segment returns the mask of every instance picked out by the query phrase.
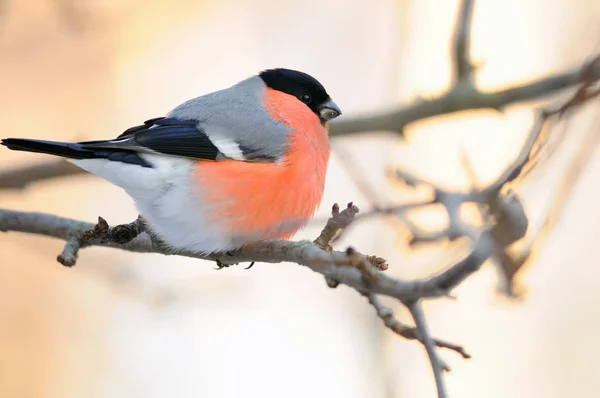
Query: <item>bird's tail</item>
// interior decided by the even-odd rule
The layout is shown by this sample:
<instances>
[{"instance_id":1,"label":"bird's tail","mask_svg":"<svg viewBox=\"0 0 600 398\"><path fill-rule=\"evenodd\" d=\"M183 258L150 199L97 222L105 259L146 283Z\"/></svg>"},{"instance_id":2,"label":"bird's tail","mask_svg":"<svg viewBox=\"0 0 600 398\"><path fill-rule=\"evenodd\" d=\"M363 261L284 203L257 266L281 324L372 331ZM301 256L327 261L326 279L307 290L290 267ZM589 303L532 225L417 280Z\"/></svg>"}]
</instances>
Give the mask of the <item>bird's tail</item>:
<instances>
[{"instance_id":1,"label":"bird's tail","mask_svg":"<svg viewBox=\"0 0 600 398\"><path fill-rule=\"evenodd\" d=\"M81 144L28 139L9 138L1 140L1 144L12 150L33 152L50 154L72 159L91 159L99 157L93 151L85 148Z\"/></svg>"},{"instance_id":2,"label":"bird's tail","mask_svg":"<svg viewBox=\"0 0 600 398\"><path fill-rule=\"evenodd\" d=\"M126 149L115 148L111 148L112 141L92 141L77 143L58 142L29 139L7 138L9 139L2 139L0 143L12 150L33 152L49 154L75 160L100 159L138 165L145 167L152 167L151 164L141 157L134 151Z\"/></svg>"}]
</instances>

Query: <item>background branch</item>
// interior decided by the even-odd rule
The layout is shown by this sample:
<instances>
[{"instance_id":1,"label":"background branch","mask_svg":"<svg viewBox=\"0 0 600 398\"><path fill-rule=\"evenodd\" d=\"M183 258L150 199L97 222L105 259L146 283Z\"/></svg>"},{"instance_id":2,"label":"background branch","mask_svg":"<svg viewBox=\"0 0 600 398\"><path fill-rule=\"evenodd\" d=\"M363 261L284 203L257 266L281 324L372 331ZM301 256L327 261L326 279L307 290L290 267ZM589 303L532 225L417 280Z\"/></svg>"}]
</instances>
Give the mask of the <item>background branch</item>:
<instances>
[{"instance_id":1,"label":"background branch","mask_svg":"<svg viewBox=\"0 0 600 398\"><path fill-rule=\"evenodd\" d=\"M330 131L331 137L375 131L391 131L403 134L403 129L406 125L416 121L440 115L453 113L466 110L483 109L493 109L500 110L509 105L522 102L530 101L544 97L580 83L584 77L588 77L595 81L600 80L600 67L597 62L592 62L568 72L542 79L526 84L514 86L510 88L489 93L482 92L473 86L462 86L458 84L454 86L445 94L439 97L410 104L395 110L382 112L367 116L351 118L332 124Z\"/></svg>"},{"instance_id":2,"label":"background branch","mask_svg":"<svg viewBox=\"0 0 600 398\"><path fill-rule=\"evenodd\" d=\"M204 255L196 253L176 250L156 242L146 231L141 231L137 237L126 243L119 243L111 240L109 232L115 229L103 226L103 220L96 224L40 213L31 213L0 209L0 231L22 232L61 239L72 245L76 236L80 248L98 246L114 248L140 253L151 253L167 255L176 255L212 261L220 260L223 264L230 265L254 261L268 263L292 262L306 266L314 271L354 288L359 291L371 292L388 296L404 301L412 301L416 299L446 296L451 285L439 289L431 279L420 281L405 281L392 278L378 271L387 269L387 265L381 258L353 252L351 257L347 251L328 251L322 249L312 242L300 241L268 240L249 245L228 254ZM366 267L377 277L376 281L365 281L364 276L355 264L358 257L362 266ZM108 231L106 236L88 232L98 229ZM335 215L330 219L334 223L338 222Z\"/></svg>"},{"instance_id":3,"label":"background branch","mask_svg":"<svg viewBox=\"0 0 600 398\"><path fill-rule=\"evenodd\" d=\"M454 69L455 80L459 81L463 79L469 79L472 73L475 69L470 57L470 44L471 28L473 13L473 9L475 4L475 0L466 0L461 2L454 32L453 45L453 51Z\"/></svg>"},{"instance_id":4,"label":"background branch","mask_svg":"<svg viewBox=\"0 0 600 398\"><path fill-rule=\"evenodd\" d=\"M0 189L23 189L27 187L31 184L43 180L78 175L90 175L85 171L64 160L60 159L30 165L6 170L0 170Z\"/></svg>"},{"instance_id":5,"label":"background branch","mask_svg":"<svg viewBox=\"0 0 600 398\"><path fill-rule=\"evenodd\" d=\"M411 303L408 307L410 311L430 361L436 385L437 392L439 398L446 398L447 394L442 373L443 371L443 367L439 358L436 352L434 343L430 335L423 311L419 302Z\"/></svg>"}]
</instances>

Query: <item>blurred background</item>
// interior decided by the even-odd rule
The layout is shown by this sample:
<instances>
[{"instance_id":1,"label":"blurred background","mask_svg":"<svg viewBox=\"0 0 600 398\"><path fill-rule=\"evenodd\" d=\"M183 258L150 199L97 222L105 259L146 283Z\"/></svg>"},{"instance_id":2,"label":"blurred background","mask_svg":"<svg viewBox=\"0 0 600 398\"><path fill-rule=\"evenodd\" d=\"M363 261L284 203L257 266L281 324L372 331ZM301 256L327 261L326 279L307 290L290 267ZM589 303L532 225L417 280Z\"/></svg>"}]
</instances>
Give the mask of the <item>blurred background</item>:
<instances>
[{"instance_id":1,"label":"blurred background","mask_svg":"<svg viewBox=\"0 0 600 398\"><path fill-rule=\"evenodd\" d=\"M424 349L416 342L406 341L384 328L364 298L348 288L328 289L321 276L292 264L258 264L249 272L237 267L214 272L214 264L185 258L132 254L110 249L85 249L74 269L63 268L55 259L64 242L9 232L0 237L0 397L399 397L434 397L435 387ZM107 139L149 118L160 116L182 101L230 85L267 67L287 67L306 71L320 79L347 116L361 114L441 93L450 83L449 44L458 2L443 0L333 0L276 1L272 0L0 0L0 113L3 135L62 140ZM600 333L598 243L600 232L600 166L597 155L581 178L555 230L518 278L524 294L518 299L506 299L497 293L498 272L489 264L454 291L459 300L427 302L425 309L433 335L465 345L474 358L467 361L452 353L440 352L454 370L446 378L451 397L593 396L600 386L596 371L600 349L596 336ZM389 165L402 166L450 189L466 189L468 182L460 161L460 150L465 149L481 181L491 181L518 152L533 121L532 104L507 107L504 112L474 111L435 118L409 125L406 141L387 133L338 138L333 145L356 162L384 203L402 196L383 176ZM498 89L575 68L600 49L600 2L593 0L480 0L475 7L472 38L472 57L482 64L476 81L483 90ZM79 176L42 182L22 191L0 191L0 208L47 212L93 222L100 214L112 224L130 222L138 215L132 201L119 189L95 177ZM405 232L395 224L378 219L353 228L339 244L388 258L391 275L404 278L424 278L452 262L445 244L416 251L407 247ZM370 204L334 153L330 166L327 189L318 220L327 217L331 204L353 201L366 211ZM543 214L565 163L564 159L519 189L533 223ZM575 137L581 129L597 128L597 107L552 128L567 128ZM0 150L1 169L48 160L45 156ZM315 222L296 237L314 239L322 225ZM423 214L422 221L430 226L439 223L439 217ZM400 319L410 319L401 306L394 307Z\"/></svg>"}]
</instances>

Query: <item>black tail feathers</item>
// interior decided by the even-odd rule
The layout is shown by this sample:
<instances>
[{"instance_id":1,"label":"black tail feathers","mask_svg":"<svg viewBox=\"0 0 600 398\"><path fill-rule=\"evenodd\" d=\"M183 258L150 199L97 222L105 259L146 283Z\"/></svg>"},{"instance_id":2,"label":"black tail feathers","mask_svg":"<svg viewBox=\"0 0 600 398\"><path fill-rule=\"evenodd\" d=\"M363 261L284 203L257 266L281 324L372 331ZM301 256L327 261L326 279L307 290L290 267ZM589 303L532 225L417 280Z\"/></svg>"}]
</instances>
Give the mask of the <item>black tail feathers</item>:
<instances>
[{"instance_id":1,"label":"black tail feathers","mask_svg":"<svg viewBox=\"0 0 600 398\"><path fill-rule=\"evenodd\" d=\"M2 139L1 144L12 150L33 152L50 154L73 159L88 159L95 158L94 154L92 151L84 149L81 145L73 143L58 142L27 139L10 138L6 139Z\"/></svg>"},{"instance_id":2,"label":"black tail feathers","mask_svg":"<svg viewBox=\"0 0 600 398\"><path fill-rule=\"evenodd\" d=\"M139 156L136 152L118 149L94 148L86 148L83 144L27 139L11 138L1 139L1 144L12 150L33 152L49 154L77 160L86 159L101 159L139 165L145 167L153 167L148 162Z\"/></svg>"}]
</instances>

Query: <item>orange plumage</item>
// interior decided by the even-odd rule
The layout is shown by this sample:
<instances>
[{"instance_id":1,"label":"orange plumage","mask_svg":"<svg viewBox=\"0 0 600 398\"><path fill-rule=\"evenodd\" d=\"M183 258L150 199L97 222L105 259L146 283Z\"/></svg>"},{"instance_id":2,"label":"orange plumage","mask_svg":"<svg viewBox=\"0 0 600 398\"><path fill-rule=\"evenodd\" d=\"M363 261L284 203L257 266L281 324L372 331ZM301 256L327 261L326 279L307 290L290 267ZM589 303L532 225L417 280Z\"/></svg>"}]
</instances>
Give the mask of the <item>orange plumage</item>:
<instances>
[{"instance_id":1,"label":"orange plumage","mask_svg":"<svg viewBox=\"0 0 600 398\"><path fill-rule=\"evenodd\" d=\"M244 163L233 160L214 162L198 161L196 168L196 176L200 181L199 186L212 187L202 195L212 210L207 216L244 241L273 238L288 238L308 222L321 201L324 189L327 165L330 155L330 148L326 129L320 122L318 117L293 96L268 88L265 92L264 104L273 118L283 123L292 129L289 153L283 159L282 163Z\"/></svg>"}]
</instances>

